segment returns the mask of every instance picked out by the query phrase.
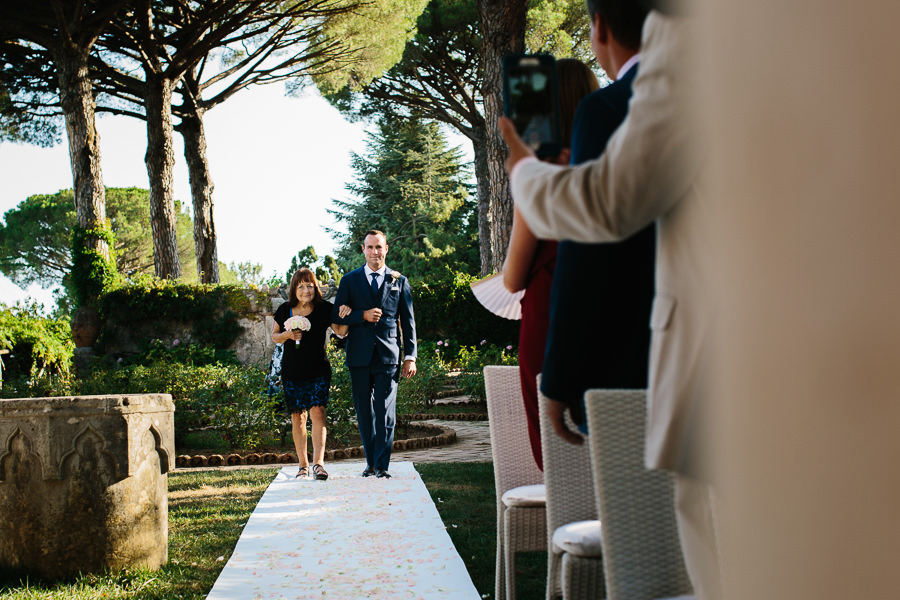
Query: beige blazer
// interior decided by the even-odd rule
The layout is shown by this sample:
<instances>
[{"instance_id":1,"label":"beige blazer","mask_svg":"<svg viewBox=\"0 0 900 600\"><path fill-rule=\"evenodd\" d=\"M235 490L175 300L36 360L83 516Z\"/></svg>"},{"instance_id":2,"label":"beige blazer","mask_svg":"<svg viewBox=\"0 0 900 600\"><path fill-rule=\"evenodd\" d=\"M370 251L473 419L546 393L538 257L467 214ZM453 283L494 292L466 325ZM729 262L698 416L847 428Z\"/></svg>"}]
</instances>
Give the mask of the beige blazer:
<instances>
[{"instance_id":1,"label":"beige blazer","mask_svg":"<svg viewBox=\"0 0 900 600\"><path fill-rule=\"evenodd\" d=\"M698 118L694 110L698 76L693 52L694 22L686 17L668 17L652 11L644 25L641 68L634 82L629 114L599 159L578 167L559 167L535 161L519 164L512 174L512 197L537 237L592 242L611 242L628 237L651 222L658 222L656 292L651 318L652 340L648 389L648 425L645 460L648 467L692 472L693 450L686 447L688 431L694 431L696 415L705 379L703 373L710 316L703 277L708 214L701 183Z\"/></svg>"}]
</instances>

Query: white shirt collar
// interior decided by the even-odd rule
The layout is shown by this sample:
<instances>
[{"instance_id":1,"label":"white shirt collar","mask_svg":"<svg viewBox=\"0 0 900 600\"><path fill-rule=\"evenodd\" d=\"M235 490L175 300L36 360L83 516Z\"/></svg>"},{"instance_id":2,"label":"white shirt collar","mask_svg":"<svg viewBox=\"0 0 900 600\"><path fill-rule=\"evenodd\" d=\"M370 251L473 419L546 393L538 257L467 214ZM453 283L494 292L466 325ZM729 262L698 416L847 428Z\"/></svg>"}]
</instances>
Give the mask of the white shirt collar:
<instances>
[{"instance_id":1,"label":"white shirt collar","mask_svg":"<svg viewBox=\"0 0 900 600\"><path fill-rule=\"evenodd\" d=\"M625 76L629 70L639 62L641 54L637 53L630 58L622 66L618 71L616 79L618 80Z\"/></svg>"},{"instance_id":2,"label":"white shirt collar","mask_svg":"<svg viewBox=\"0 0 900 600\"><path fill-rule=\"evenodd\" d=\"M376 271L371 270L367 264L365 264L364 267L367 279L371 279L372 273L378 273L380 277L383 277L387 268L385 264L380 270Z\"/></svg>"}]
</instances>

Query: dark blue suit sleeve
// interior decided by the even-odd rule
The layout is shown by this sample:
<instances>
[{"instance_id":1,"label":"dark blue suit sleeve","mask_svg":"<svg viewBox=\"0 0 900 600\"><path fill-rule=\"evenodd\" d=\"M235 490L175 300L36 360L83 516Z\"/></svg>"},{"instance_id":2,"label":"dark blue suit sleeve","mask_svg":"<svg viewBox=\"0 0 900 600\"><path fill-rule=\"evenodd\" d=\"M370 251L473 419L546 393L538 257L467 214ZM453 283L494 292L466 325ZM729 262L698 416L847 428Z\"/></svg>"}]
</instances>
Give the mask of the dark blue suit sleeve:
<instances>
[{"instance_id":1,"label":"dark blue suit sleeve","mask_svg":"<svg viewBox=\"0 0 900 600\"><path fill-rule=\"evenodd\" d=\"M353 279L352 274L347 274L342 278L336 295L333 302L333 308L331 317L333 323L353 326L362 324L364 322L363 317L363 310L355 307L352 301L351 287L353 286ZM343 318L339 317L339 307L342 305L348 305L353 309L349 316Z\"/></svg>"},{"instance_id":2,"label":"dark blue suit sleeve","mask_svg":"<svg viewBox=\"0 0 900 600\"><path fill-rule=\"evenodd\" d=\"M403 344L401 360L407 356L417 357L416 328L413 308L411 288L406 277L402 277L402 281L401 296L399 304L399 318L403 339Z\"/></svg>"}]
</instances>

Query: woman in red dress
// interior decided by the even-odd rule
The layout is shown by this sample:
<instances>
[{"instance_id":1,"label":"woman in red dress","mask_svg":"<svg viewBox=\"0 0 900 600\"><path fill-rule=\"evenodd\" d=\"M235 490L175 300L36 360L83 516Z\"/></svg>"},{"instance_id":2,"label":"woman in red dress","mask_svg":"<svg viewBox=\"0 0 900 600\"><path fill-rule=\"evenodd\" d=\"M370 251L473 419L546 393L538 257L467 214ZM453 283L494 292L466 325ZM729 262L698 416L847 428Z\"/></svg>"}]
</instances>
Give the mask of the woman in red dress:
<instances>
[{"instance_id":1,"label":"woman in red dress","mask_svg":"<svg viewBox=\"0 0 900 600\"><path fill-rule=\"evenodd\" d=\"M536 379L542 368L549 324L549 302L556 257L557 241L538 240L531 231L519 212L515 209L510 241L503 269L504 286L511 292L526 291L522 300L522 313L519 344L519 368L530 443L535 461L539 469L543 470ZM577 106L582 98L600 87L597 78L585 64L575 59L561 59L557 63L560 105L561 137L567 145L571 137L572 123ZM550 162L568 164L571 150L567 147Z\"/></svg>"}]
</instances>

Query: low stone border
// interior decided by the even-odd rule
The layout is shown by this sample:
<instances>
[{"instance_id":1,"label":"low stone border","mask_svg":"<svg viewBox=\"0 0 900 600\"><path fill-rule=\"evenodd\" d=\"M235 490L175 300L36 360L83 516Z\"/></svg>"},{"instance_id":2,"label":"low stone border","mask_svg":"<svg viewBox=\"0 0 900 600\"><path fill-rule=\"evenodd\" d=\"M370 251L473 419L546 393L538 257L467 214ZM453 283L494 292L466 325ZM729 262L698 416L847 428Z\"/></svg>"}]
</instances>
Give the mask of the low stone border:
<instances>
[{"instance_id":1,"label":"low stone border","mask_svg":"<svg viewBox=\"0 0 900 600\"><path fill-rule=\"evenodd\" d=\"M233 453L225 455L220 454L204 455L178 455L175 460L175 468L217 467L224 466L296 463L297 459L296 453L252 453L244 455ZM441 446L454 443L457 438L456 431L451 428L429 423L414 423L414 428L421 430L425 430L433 434L428 436L403 440L395 440L393 444L393 451L402 451ZM325 450L325 459L329 461L337 459L357 458L364 456L363 446Z\"/></svg>"},{"instance_id":2,"label":"low stone border","mask_svg":"<svg viewBox=\"0 0 900 600\"><path fill-rule=\"evenodd\" d=\"M441 402L440 404L446 405L461 406L465 406L486 405L486 401L468 398L464 400ZM447 397L455 397L459 396L459 394L452 396ZM438 400L442 399L440 396L436 399Z\"/></svg>"},{"instance_id":3,"label":"low stone border","mask_svg":"<svg viewBox=\"0 0 900 600\"><path fill-rule=\"evenodd\" d=\"M416 414L409 415L410 420L418 421L431 420L484 421L488 419L487 413L449 413L445 414L433 413L418 413Z\"/></svg>"}]
</instances>

